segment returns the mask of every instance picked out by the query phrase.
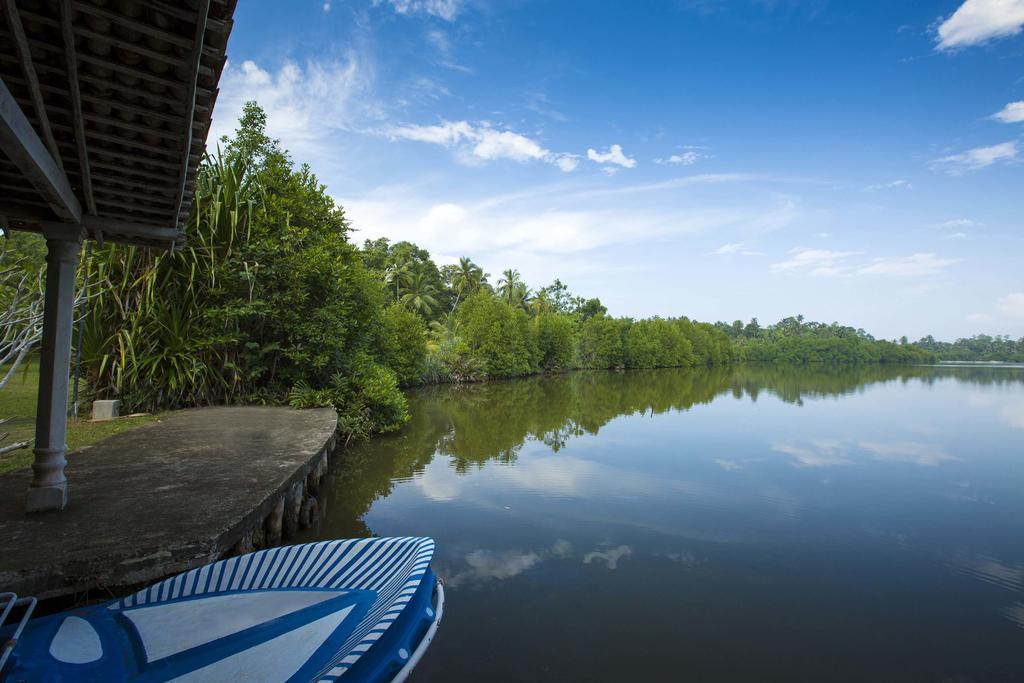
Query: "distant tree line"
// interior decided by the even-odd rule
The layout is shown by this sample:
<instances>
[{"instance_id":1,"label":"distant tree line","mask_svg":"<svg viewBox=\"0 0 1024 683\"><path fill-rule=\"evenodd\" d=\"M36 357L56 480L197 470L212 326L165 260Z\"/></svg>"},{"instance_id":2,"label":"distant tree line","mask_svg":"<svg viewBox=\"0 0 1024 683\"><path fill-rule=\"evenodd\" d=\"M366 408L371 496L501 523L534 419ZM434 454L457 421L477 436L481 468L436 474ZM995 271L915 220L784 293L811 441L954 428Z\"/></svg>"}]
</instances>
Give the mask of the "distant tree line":
<instances>
[{"instance_id":1,"label":"distant tree line","mask_svg":"<svg viewBox=\"0 0 1024 683\"><path fill-rule=\"evenodd\" d=\"M776 362L796 364L823 363L892 363L907 364L935 362L939 357L931 351L909 343L905 337L898 341L877 340L865 331L836 323L807 322L802 315L785 318L777 323L762 327L756 318L745 324L737 320L730 324L719 322L714 326L725 333L736 346L739 357L752 362Z\"/></svg>"},{"instance_id":2,"label":"distant tree line","mask_svg":"<svg viewBox=\"0 0 1024 683\"><path fill-rule=\"evenodd\" d=\"M914 343L919 347L935 354L943 361L965 361L988 362L996 361L1009 362L1024 362L1024 337L1015 340L1008 336L1000 336L978 335L967 338L961 338L952 343L935 340L933 336L929 335Z\"/></svg>"}]
</instances>

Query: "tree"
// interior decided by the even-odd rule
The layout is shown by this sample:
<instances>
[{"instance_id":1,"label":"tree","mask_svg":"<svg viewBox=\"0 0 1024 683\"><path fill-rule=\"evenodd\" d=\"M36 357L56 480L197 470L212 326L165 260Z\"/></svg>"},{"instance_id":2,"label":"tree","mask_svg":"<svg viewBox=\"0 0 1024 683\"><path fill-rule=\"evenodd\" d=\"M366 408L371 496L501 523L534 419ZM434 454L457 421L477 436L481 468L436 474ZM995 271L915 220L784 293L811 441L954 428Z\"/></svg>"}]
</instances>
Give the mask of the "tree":
<instances>
[{"instance_id":1,"label":"tree","mask_svg":"<svg viewBox=\"0 0 1024 683\"><path fill-rule=\"evenodd\" d=\"M594 297L586 300L582 300L577 303L576 312L582 322L584 322L595 316L604 316L607 312L607 308L603 306L599 298Z\"/></svg>"},{"instance_id":2,"label":"tree","mask_svg":"<svg viewBox=\"0 0 1024 683\"><path fill-rule=\"evenodd\" d=\"M393 303L383 311L381 322L381 332L379 344L381 362L394 371L400 384L409 384L419 381L423 373L426 354L425 338L426 328L421 318L398 303Z\"/></svg>"},{"instance_id":3,"label":"tree","mask_svg":"<svg viewBox=\"0 0 1024 683\"><path fill-rule=\"evenodd\" d=\"M455 301L452 306L453 311L456 307L461 299L476 292L484 281L486 277L482 269L471 261L468 257L461 257L452 275L452 286L456 293Z\"/></svg>"},{"instance_id":4,"label":"tree","mask_svg":"<svg viewBox=\"0 0 1024 683\"><path fill-rule=\"evenodd\" d=\"M436 297L437 289L424 272L416 272L411 275L400 299L401 303L409 309L427 318L431 316L438 307L438 303Z\"/></svg>"},{"instance_id":5,"label":"tree","mask_svg":"<svg viewBox=\"0 0 1024 683\"><path fill-rule=\"evenodd\" d=\"M520 288L525 286L518 271L513 269L508 269L503 272L502 277L498 282L498 293L509 305L513 305Z\"/></svg>"},{"instance_id":6,"label":"tree","mask_svg":"<svg viewBox=\"0 0 1024 683\"><path fill-rule=\"evenodd\" d=\"M467 298L459 308L458 316L462 329L461 335L471 354L483 364L489 377L510 377L535 373L539 368L539 353L535 328L525 312L486 292L481 291Z\"/></svg>"},{"instance_id":7,"label":"tree","mask_svg":"<svg viewBox=\"0 0 1024 683\"><path fill-rule=\"evenodd\" d=\"M413 271L410 262L407 261L403 262L396 262L386 267L385 274L385 283L394 288L394 300L398 302L401 298L401 292L403 288L408 288L412 282L413 276Z\"/></svg>"},{"instance_id":8,"label":"tree","mask_svg":"<svg viewBox=\"0 0 1024 683\"><path fill-rule=\"evenodd\" d=\"M534 318L537 331L537 341L540 357L539 363L542 370L551 371L565 369L571 367L575 353L575 333L573 321L569 316L555 312L542 312Z\"/></svg>"}]
</instances>

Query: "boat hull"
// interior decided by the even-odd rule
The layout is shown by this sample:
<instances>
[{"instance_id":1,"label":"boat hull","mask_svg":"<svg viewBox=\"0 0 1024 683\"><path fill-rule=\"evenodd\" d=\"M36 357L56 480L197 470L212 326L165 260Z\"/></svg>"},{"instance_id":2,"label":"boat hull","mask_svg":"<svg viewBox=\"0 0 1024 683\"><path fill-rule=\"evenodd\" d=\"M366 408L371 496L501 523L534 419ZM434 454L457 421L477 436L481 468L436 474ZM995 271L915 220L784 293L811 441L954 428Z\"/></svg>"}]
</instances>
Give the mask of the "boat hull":
<instances>
[{"instance_id":1,"label":"boat hull","mask_svg":"<svg viewBox=\"0 0 1024 683\"><path fill-rule=\"evenodd\" d=\"M426 538L386 538L331 541L270 549L224 560L158 582L125 598L30 621L6 669L7 680L53 681L82 680L195 681L403 681L431 641L443 611L443 589L429 566L434 542Z\"/></svg>"}]
</instances>

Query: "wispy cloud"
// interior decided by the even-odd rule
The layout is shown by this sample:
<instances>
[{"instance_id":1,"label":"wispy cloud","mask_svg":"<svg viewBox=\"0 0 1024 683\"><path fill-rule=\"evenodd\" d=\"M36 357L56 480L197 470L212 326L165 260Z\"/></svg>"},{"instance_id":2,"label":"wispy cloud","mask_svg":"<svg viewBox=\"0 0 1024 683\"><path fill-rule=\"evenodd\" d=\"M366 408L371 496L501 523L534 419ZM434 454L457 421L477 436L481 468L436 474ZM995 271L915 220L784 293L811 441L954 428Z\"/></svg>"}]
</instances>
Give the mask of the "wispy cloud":
<instances>
[{"instance_id":1,"label":"wispy cloud","mask_svg":"<svg viewBox=\"0 0 1024 683\"><path fill-rule=\"evenodd\" d=\"M966 0L953 14L940 23L937 32L937 50L947 50L975 45L994 39L1018 34L1024 24L1024 0Z\"/></svg>"},{"instance_id":2,"label":"wispy cloud","mask_svg":"<svg viewBox=\"0 0 1024 683\"><path fill-rule=\"evenodd\" d=\"M237 65L229 62L223 73L210 139L211 148L220 137L232 133L247 101L256 100L267 112L267 131L270 136L278 139L296 158L309 163L321 173L335 164L337 157L330 143L339 130L350 131L374 124L384 118L384 110L375 94L375 77L372 63L353 49L343 59L300 62L287 61L275 70L264 69L254 61L246 60Z\"/></svg>"},{"instance_id":3,"label":"wispy cloud","mask_svg":"<svg viewBox=\"0 0 1024 683\"><path fill-rule=\"evenodd\" d=\"M1017 159L1019 150L1015 140L994 145L974 148L961 153L951 155L934 160L931 164L932 169L956 176L969 172L979 170L1001 162L1011 162Z\"/></svg>"},{"instance_id":4,"label":"wispy cloud","mask_svg":"<svg viewBox=\"0 0 1024 683\"><path fill-rule=\"evenodd\" d=\"M407 140L427 143L457 149L465 159L486 161L506 159L522 163L533 161L539 161L555 165L564 172L570 172L578 166L578 157L572 154L552 152L527 136L512 131L496 129L485 123L475 125L465 121L445 121L434 125L410 125L391 127L386 134L394 140Z\"/></svg>"},{"instance_id":5,"label":"wispy cloud","mask_svg":"<svg viewBox=\"0 0 1024 683\"><path fill-rule=\"evenodd\" d=\"M461 4L459 0L373 0L373 6L385 5L390 7L396 12L403 15L418 14L425 14L437 17L447 21L454 21L461 9Z\"/></svg>"},{"instance_id":6,"label":"wispy cloud","mask_svg":"<svg viewBox=\"0 0 1024 683\"><path fill-rule=\"evenodd\" d=\"M765 255L761 252L744 248L744 243L725 243L711 252L712 255L730 255L739 254L745 256L760 256Z\"/></svg>"},{"instance_id":7,"label":"wispy cloud","mask_svg":"<svg viewBox=\"0 0 1024 683\"><path fill-rule=\"evenodd\" d=\"M422 185L385 186L357 195L338 196L360 239L386 236L393 240L412 240L439 257L469 254L489 272L498 272L514 262L529 282L547 282L557 276L563 278L613 277L613 271L643 269L644 262L623 255L623 250L655 240L681 241L694 234L737 234L742 231L778 229L800 219L800 209L787 199L747 181L746 177L694 176L671 183L607 185L586 176L558 176L559 180L490 196L474 197L457 186L439 186L426 179ZM741 204L728 189L733 185L744 188Z\"/></svg>"},{"instance_id":8,"label":"wispy cloud","mask_svg":"<svg viewBox=\"0 0 1024 683\"><path fill-rule=\"evenodd\" d=\"M959 259L940 258L935 253L917 253L904 257L886 257L873 259L870 264L858 268L856 272L863 275L887 275L908 277L934 275L959 262Z\"/></svg>"},{"instance_id":9,"label":"wispy cloud","mask_svg":"<svg viewBox=\"0 0 1024 683\"><path fill-rule=\"evenodd\" d=\"M865 191L877 191L887 189L912 189L913 185L908 181L904 179L897 179L889 182L872 184L865 187Z\"/></svg>"},{"instance_id":10,"label":"wispy cloud","mask_svg":"<svg viewBox=\"0 0 1024 683\"><path fill-rule=\"evenodd\" d=\"M637 164L636 160L625 155L620 144L612 144L607 152L599 152L593 148L587 149L587 158L592 161L602 164L614 164L624 168L634 168Z\"/></svg>"},{"instance_id":11,"label":"wispy cloud","mask_svg":"<svg viewBox=\"0 0 1024 683\"><path fill-rule=\"evenodd\" d=\"M1002 110L992 115L992 118L1007 123L1013 123L1024 122L1024 101L1009 102Z\"/></svg>"},{"instance_id":12,"label":"wispy cloud","mask_svg":"<svg viewBox=\"0 0 1024 683\"><path fill-rule=\"evenodd\" d=\"M918 253L900 257L877 257L866 262L853 259L859 252L798 248L790 250L790 259L771 264L770 270L777 273L790 272L801 273L813 276L873 276L877 275L892 276L917 277L937 274L946 268L959 262L959 259L940 258L935 253Z\"/></svg>"},{"instance_id":13,"label":"wispy cloud","mask_svg":"<svg viewBox=\"0 0 1024 683\"><path fill-rule=\"evenodd\" d=\"M846 259L857 254L858 252L795 248L790 251L790 258L784 261L771 264L770 268L772 272L803 272L816 276L828 276L839 275L849 271L844 264Z\"/></svg>"},{"instance_id":14,"label":"wispy cloud","mask_svg":"<svg viewBox=\"0 0 1024 683\"><path fill-rule=\"evenodd\" d=\"M948 220L941 223L939 223L937 227L944 229L973 228L978 228L984 225L980 222L972 219L962 218Z\"/></svg>"}]
</instances>

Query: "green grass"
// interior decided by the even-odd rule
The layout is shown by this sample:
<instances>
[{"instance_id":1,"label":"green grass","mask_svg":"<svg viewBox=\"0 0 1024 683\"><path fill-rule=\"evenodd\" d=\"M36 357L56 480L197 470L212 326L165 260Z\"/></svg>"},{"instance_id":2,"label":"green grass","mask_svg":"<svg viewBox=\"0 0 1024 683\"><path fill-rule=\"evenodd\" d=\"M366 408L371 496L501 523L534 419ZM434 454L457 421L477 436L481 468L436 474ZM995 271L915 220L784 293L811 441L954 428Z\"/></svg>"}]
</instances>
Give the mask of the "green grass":
<instances>
[{"instance_id":1,"label":"green grass","mask_svg":"<svg viewBox=\"0 0 1024 683\"><path fill-rule=\"evenodd\" d=\"M31 464L33 456L31 448L34 440L35 419L38 384L38 363L32 362L21 368L6 387L0 391L0 418L14 418L0 426L0 434L10 433L0 441L0 445L23 441L30 442L27 447L0 456L0 474L27 467ZM107 437L155 420L155 416L141 416L94 423L85 418L68 424L67 441L70 451L95 443Z\"/></svg>"}]
</instances>

